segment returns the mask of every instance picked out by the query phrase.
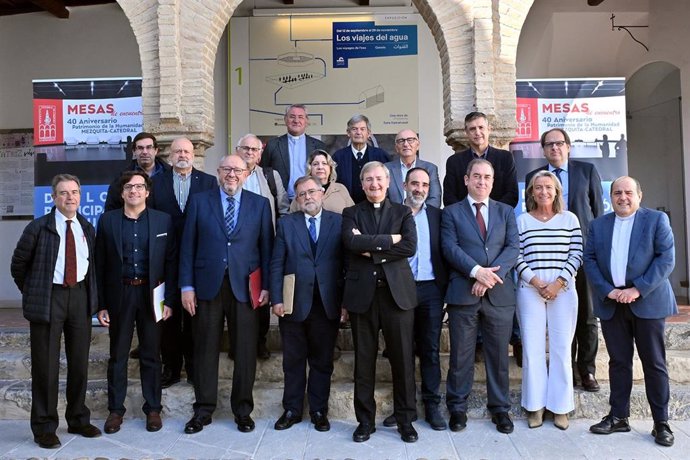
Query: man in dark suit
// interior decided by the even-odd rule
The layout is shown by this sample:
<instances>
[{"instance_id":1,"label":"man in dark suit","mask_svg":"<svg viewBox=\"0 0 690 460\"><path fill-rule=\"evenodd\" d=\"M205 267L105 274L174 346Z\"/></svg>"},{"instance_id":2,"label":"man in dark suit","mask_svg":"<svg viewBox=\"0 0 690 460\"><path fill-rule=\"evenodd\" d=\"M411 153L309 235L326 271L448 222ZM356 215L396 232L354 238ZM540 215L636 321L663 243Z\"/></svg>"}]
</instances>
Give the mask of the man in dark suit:
<instances>
[{"instance_id":1,"label":"man in dark suit","mask_svg":"<svg viewBox=\"0 0 690 460\"><path fill-rule=\"evenodd\" d=\"M614 212L595 219L590 226L584 256L585 270L592 287L595 314L601 319L601 326L609 356L610 412L601 422L592 426L589 431L599 434L631 431L628 421L633 374L633 346L636 347L643 368L646 392L654 423L652 433L656 443L665 446L673 445L674 437L668 423L668 406L670 394L664 337L665 318L678 313L675 297L669 279L675 264L674 238L667 215L662 212L640 207L642 193L639 181L624 175L611 183L611 199Z\"/></svg>"},{"instance_id":2,"label":"man in dark suit","mask_svg":"<svg viewBox=\"0 0 690 460\"><path fill-rule=\"evenodd\" d=\"M85 403L88 380L89 353L91 334L91 316L96 312L98 304L95 267L93 263L95 248L95 229L78 211L81 195L79 178L61 173L52 179L52 197L55 205L50 213L34 220L26 227L18 242L11 261L11 274L22 295L23 314L30 324L31 370L32 379L31 426L35 441L41 448L58 448L61 444L56 432L59 422L57 410L59 381L61 336L65 332L65 353L67 358L66 417L69 432L88 437L100 437L101 431L90 423L90 411Z\"/></svg>"},{"instance_id":3,"label":"man in dark suit","mask_svg":"<svg viewBox=\"0 0 690 460\"><path fill-rule=\"evenodd\" d=\"M195 393L194 414L184 427L187 434L197 433L210 423L217 404L218 390L218 362L224 323L226 318L232 329L233 346L235 353L231 399L231 407L239 432L252 432L256 426L250 415L253 409L253 387L255 378L258 325L258 313L252 308L249 286L249 275L257 269L261 269L261 290L258 296L259 308L268 308L269 267L274 233L268 199L241 188L247 176L247 163L238 155L228 155L221 160L218 170L220 188L192 195L188 207L180 253L180 270L179 285L182 290L182 305L191 315L194 340L194 374L193 378Z\"/></svg>"},{"instance_id":4,"label":"man in dark suit","mask_svg":"<svg viewBox=\"0 0 690 460\"><path fill-rule=\"evenodd\" d=\"M491 131L486 115L481 112L472 112L465 116L464 128L470 147L464 151L455 153L448 158L446 165L446 174L443 184L443 202L445 206L461 201L467 196L468 192L464 179L469 163L476 158L482 158L490 162L495 172L493 189L489 198L504 203L514 208L518 202L518 187L515 164L512 154L508 151L495 148L489 145L489 138Z\"/></svg>"},{"instance_id":5,"label":"man in dark suit","mask_svg":"<svg viewBox=\"0 0 690 460\"><path fill-rule=\"evenodd\" d=\"M317 431L327 431L331 428L327 417L331 378L333 371L333 354L338 332L341 313L341 290L342 268L341 231L342 219L339 214L322 210L323 188L318 180L308 176L295 181L296 198L301 210L279 220L271 264L271 296L274 314L280 317L279 324L283 346L283 370L284 374L283 413L274 426L276 430L284 430L301 421L306 386L311 420ZM284 275L295 275L294 293L292 299L293 311L285 314L283 293ZM305 377L307 362L309 366L308 384Z\"/></svg>"},{"instance_id":6,"label":"man in dark suit","mask_svg":"<svg viewBox=\"0 0 690 460\"><path fill-rule=\"evenodd\" d=\"M490 199L494 175L492 164L481 158L470 162L465 179L469 194L465 199L443 209L441 237L443 252L450 269L450 280L445 299L448 305L450 340L450 352L446 399L449 412L451 430L460 431L466 427L467 401L472 388L474 372L474 357L477 331L482 330L484 340L483 349L487 378L488 408L499 432L512 433L513 424L508 414L511 406L509 395L508 349L515 307L515 288L512 273L519 251L519 238L513 209L509 206Z\"/></svg>"},{"instance_id":7,"label":"man in dark suit","mask_svg":"<svg viewBox=\"0 0 690 460\"><path fill-rule=\"evenodd\" d=\"M430 185L427 194L426 203L437 208L441 208L441 188L437 166L430 162L419 159L418 155L420 144L419 138L415 132L407 129L401 131L396 135L395 144L395 149L400 159L385 163L387 167L391 172L391 185L388 192L388 196L391 201L398 203L404 203L406 195L404 186L407 174L410 170L418 167L426 170L430 178Z\"/></svg>"},{"instance_id":8,"label":"man in dark suit","mask_svg":"<svg viewBox=\"0 0 690 460\"><path fill-rule=\"evenodd\" d=\"M186 216L186 208L190 195L217 187L217 179L213 176L193 168L194 148L192 143L188 138L181 137L172 141L169 159L173 168L152 177L152 191L149 199L148 208L162 211L170 215L173 223L175 241L179 249ZM188 380L192 381L193 370L191 317L176 301L172 316L161 325L161 350L163 370L161 380L161 388L167 388L179 382L183 360Z\"/></svg>"},{"instance_id":9,"label":"man in dark suit","mask_svg":"<svg viewBox=\"0 0 690 460\"><path fill-rule=\"evenodd\" d=\"M309 119L306 106L301 104L294 104L287 107L284 119L288 133L268 141L260 163L262 167L268 166L279 173L290 201L294 199L294 181L305 174L308 154L317 149L325 149L325 144L320 140L304 134L309 123Z\"/></svg>"},{"instance_id":10,"label":"man in dark suit","mask_svg":"<svg viewBox=\"0 0 690 460\"><path fill-rule=\"evenodd\" d=\"M601 180L596 168L592 164L569 159L571 142L567 132L558 127L541 134L541 144L548 164L529 173L525 180L526 187L537 170L547 170L554 173L560 180L562 185L564 201L568 210L572 212L578 217L585 242L587 229L592 220L604 214ZM598 348L598 325L592 309L591 297L584 271L581 267L576 277L575 285L578 296L578 311L575 337L573 341L572 352L573 366L577 368L583 388L587 391L594 392L599 391L600 387L595 377L596 365L595 361Z\"/></svg>"},{"instance_id":11,"label":"man in dark suit","mask_svg":"<svg viewBox=\"0 0 690 460\"><path fill-rule=\"evenodd\" d=\"M431 186L431 180L427 169L419 166L408 170L404 186L406 196L405 203L412 210L417 232L417 249L415 255L408 259L416 284L418 304L415 310L415 339L417 352L420 360L421 392L425 408L425 419L434 430L446 430L446 423L438 409L441 398L439 390L441 377L439 350L442 324L444 299L448 276L440 245L441 210L429 204L428 196ZM384 426L396 426L394 414L384 420Z\"/></svg>"},{"instance_id":12,"label":"man in dark suit","mask_svg":"<svg viewBox=\"0 0 690 460\"><path fill-rule=\"evenodd\" d=\"M336 163L337 181L345 186L356 204L366 200L360 177L362 168L367 162L376 161L386 164L389 160L388 153L382 149L367 144L371 133L371 125L369 119L364 115L359 114L352 117L347 124L347 134L351 144L335 152L333 159Z\"/></svg>"},{"instance_id":13,"label":"man in dark suit","mask_svg":"<svg viewBox=\"0 0 690 460\"><path fill-rule=\"evenodd\" d=\"M359 425L353 434L354 442L365 442L375 430L376 405L374 393L379 330L383 331L393 375L394 413L402 439L406 442L414 442L419 438L412 424L416 416L413 343L414 333L414 309L417 305L416 286L407 258L415 255L417 237L414 219L409 208L386 199L390 178L389 170L381 162L370 162L362 167L361 182L367 199L343 211L342 237L347 259L343 305L350 313L355 356L354 408Z\"/></svg>"},{"instance_id":14,"label":"man in dark suit","mask_svg":"<svg viewBox=\"0 0 690 460\"><path fill-rule=\"evenodd\" d=\"M147 208L146 203L151 185L149 177L143 171L126 171L120 178L124 208L107 212L99 218L96 242L96 258L99 304L98 320L102 326L109 327L110 343L110 357L108 363L108 406L109 414L103 430L109 435L119 431L126 410L124 404L127 391L128 373L128 356L135 324L139 343L139 361L142 391L145 402L142 409L146 416L146 431L155 432L162 428L160 336L161 330L154 311L153 289L165 282L164 306L161 312L163 320L167 320L173 312L171 306L177 303L176 277L177 273L177 250L173 225L170 216L162 212Z\"/></svg>"}]
</instances>

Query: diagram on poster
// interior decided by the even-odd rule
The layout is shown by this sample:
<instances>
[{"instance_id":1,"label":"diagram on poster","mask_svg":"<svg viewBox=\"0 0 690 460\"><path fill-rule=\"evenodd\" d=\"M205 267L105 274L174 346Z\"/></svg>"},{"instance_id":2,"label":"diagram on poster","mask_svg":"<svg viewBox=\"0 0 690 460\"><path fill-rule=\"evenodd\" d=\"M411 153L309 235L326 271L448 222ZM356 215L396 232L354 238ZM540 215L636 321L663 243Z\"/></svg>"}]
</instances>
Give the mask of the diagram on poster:
<instances>
[{"instance_id":1,"label":"diagram on poster","mask_svg":"<svg viewBox=\"0 0 690 460\"><path fill-rule=\"evenodd\" d=\"M283 117L286 107L292 104L304 104L308 106L310 117L310 133L319 134L342 133L347 120L354 114L363 113L370 118L374 133L396 133L403 126L417 126L418 100L417 49L417 14L390 15L331 17L258 17L250 19L249 70L250 100L250 130L261 135L279 135L285 132Z\"/></svg>"}]
</instances>

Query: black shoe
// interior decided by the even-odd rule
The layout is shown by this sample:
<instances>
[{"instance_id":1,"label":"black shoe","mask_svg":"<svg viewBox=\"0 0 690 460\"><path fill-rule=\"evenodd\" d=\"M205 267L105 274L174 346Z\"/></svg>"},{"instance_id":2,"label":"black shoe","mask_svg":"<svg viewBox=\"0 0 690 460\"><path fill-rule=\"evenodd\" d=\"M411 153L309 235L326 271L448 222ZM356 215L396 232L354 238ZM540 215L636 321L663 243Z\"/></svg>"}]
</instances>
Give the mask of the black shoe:
<instances>
[{"instance_id":1,"label":"black shoe","mask_svg":"<svg viewBox=\"0 0 690 460\"><path fill-rule=\"evenodd\" d=\"M514 356L516 363L518 367L522 368L523 354L523 350L522 343L518 342L512 345L513 358Z\"/></svg>"},{"instance_id":2,"label":"black shoe","mask_svg":"<svg viewBox=\"0 0 690 460\"><path fill-rule=\"evenodd\" d=\"M203 430L203 427L208 425L212 423L212 416L202 416L194 415L186 424L184 430L185 434L194 434L199 432Z\"/></svg>"},{"instance_id":3,"label":"black shoe","mask_svg":"<svg viewBox=\"0 0 690 460\"><path fill-rule=\"evenodd\" d=\"M467 417L466 412L457 411L459 412L451 412L449 422L449 426L451 431L457 432L461 431L465 429L467 424Z\"/></svg>"},{"instance_id":4,"label":"black shoe","mask_svg":"<svg viewBox=\"0 0 690 460\"><path fill-rule=\"evenodd\" d=\"M164 389L168 388L175 384L180 382L180 377L179 373L175 375L169 369L165 369L162 374L161 379L161 388Z\"/></svg>"},{"instance_id":5,"label":"black shoe","mask_svg":"<svg viewBox=\"0 0 690 460\"><path fill-rule=\"evenodd\" d=\"M259 343L257 347L257 358L263 360L268 360L271 356L271 354L267 347L265 343Z\"/></svg>"},{"instance_id":6,"label":"black shoe","mask_svg":"<svg viewBox=\"0 0 690 460\"><path fill-rule=\"evenodd\" d=\"M410 443L416 442L418 439L418 434L410 422L406 424L398 424L398 431L401 435L401 439L405 442Z\"/></svg>"},{"instance_id":7,"label":"black shoe","mask_svg":"<svg viewBox=\"0 0 690 460\"><path fill-rule=\"evenodd\" d=\"M87 424L79 427L68 427L68 433L80 435L87 438L95 438L101 436L101 430L95 426L91 424Z\"/></svg>"},{"instance_id":8,"label":"black shoe","mask_svg":"<svg viewBox=\"0 0 690 460\"><path fill-rule=\"evenodd\" d=\"M507 412L499 412L492 415L492 421L496 426L497 431L506 434L512 433L514 429L514 425Z\"/></svg>"},{"instance_id":9,"label":"black shoe","mask_svg":"<svg viewBox=\"0 0 690 460\"><path fill-rule=\"evenodd\" d=\"M600 390L600 386L595 378L593 374L589 373L588 374L581 376L582 386L585 391L590 392L597 392Z\"/></svg>"},{"instance_id":10,"label":"black shoe","mask_svg":"<svg viewBox=\"0 0 690 460\"><path fill-rule=\"evenodd\" d=\"M602 421L590 427L590 432L597 434L609 434L617 432L627 432L631 431L631 429L627 418L620 418L616 417L611 414L609 414L601 419Z\"/></svg>"},{"instance_id":11,"label":"black shoe","mask_svg":"<svg viewBox=\"0 0 690 460\"><path fill-rule=\"evenodd\" d=\"M328 419L326 413L321 411L317 411L311 414L311 422L313 423L316 430L321 432L325 432L330 430L330 424Z\"/></svg>"},{"instance_id":12,"label":"black shoe","mask_svg":"<svg viewBox=\"0 0 690 460\"><path fill-rule=\"evenodd\" d=\"M383 422L383 426L386 427L396 427L397 425L397 420L394 414L391 414L391 415L385 418Z\"/></svg>"},{"instance_id":13,"label":"black shoe","mask_svg":"<svg viewBox=\"0 0 690 460\"><path fill-rule=\"evenodd\" d=\"M674 436L667 422L656 422L651 433L655 438L655 443L660 445L669 447L674 444Z\"/></svg>"},{"instance_id":14,"label":"black shoe","mask_svg":"<svg viewBox=\"0 0 690 460\"><path fill-rule=\"evenodd\" d=\"M302 421L302 415L298 415L290 410L288 410L283 413L279 419L275 422L274 427L275 430L283 430L288 429L293 426L293 425Z\"/></svg>"},{"instance_id":15,"label":"black shoe","mask_svg":"<svg viewBox=\"0 0 690 460\"><path fill-rule=\"evenodd\" d=\"M139 346L137 346L130 351L129 356L131 359L135 359L135 360L139 359Z\"/></svg>"},{"instance_id":16,"label":"black shoe","mask_svg":"<svg viewBox=\"0 0 690 460\"><path fill-rule=\"evenodd\" d=\"M370 435L376 431L376 427L367 423L360 423L356 429L353 434L353 442L364 442L370 440Z\"/></svg>"},{"instance_id":17,"label":"black shoe","mask_svg":"<svg viewBox=\"0 0 690 460\"><path fill-rule=\"evenodd\" d=\"M437 407L428 407L425 412L425 419L429 424L433 430L440 431L446 430L447 426L445 421L441 415Z\"/></svg>"},{"instance_id":18,"label":"black shoe","mask_svg":"<svg viewBox=\"0 0 690 460\"><path fill-rule=\"evenodd\" d=\"M255 423L249 415L243 416L235 416L235 420L237 427L240 432L247 433L253 431L255 428Z\"/></svg>"},{"instance_id":19,"label":"black shoe","mask_svg":"<svg viewBox=\"0 0 690 460\"><path fill-rule=\"evenodd\" d=\"M59 439L55 433L42 433L34 436L34 442L38 444L40 448L51 449L55 449L60 447L61 443Z\"/></svg>"}]
</instances>

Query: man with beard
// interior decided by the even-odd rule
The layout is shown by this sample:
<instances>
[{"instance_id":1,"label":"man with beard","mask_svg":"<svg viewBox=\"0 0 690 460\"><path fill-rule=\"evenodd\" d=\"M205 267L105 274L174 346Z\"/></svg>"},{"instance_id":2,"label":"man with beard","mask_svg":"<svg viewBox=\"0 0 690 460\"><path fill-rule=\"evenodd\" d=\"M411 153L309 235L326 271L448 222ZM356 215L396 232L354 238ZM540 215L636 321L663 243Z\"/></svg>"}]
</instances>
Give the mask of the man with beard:
<instances>
[{"instance_id":1,"label":"man with beard","mask_svg":"<svg viewBox=\"0 0 690 460\"><path fill-rule=\"evenodd\" d=\"M186 216L187 203L191 195L217 187L217 180L211 175L193 168L194 148L192 143L188 138L181 137L172 141L169 159L173 168L156 175L152 179L152 190L148 207L165 212L171 216L175 232L175 241L179 249ZM161 388L167 388L179 382L183 360L188 380L192 381L193 370L191 316L175 302L175 312L162 326L161 349L163 368L161 383Z\"/></svg>"},{"instance_id":2,"label":"man with beard","mask_svg":"<svg viewBox=\"0 0 690 460\"><path fill-rule=\"evenodd\" d=\"M331 428L327 417L331 378L333 371L333 354L339 326L341 298L340 280L342 276L342 255L340 234L342 219L339 214L322 210L323 189L319 180L307 175L295 181L295 198L301 210L279 219L271 266L271 297L273 301L273 312L278 316L283 348L284 391L283 396L284 413L274 425L276 430L284 430L301 421L306 386L312 423L317 431L327 431ZM285 313L283 293L284 275L294 274L295 282L292 300L293 309L289 314ZM306 376L307 363L309 367L308 382Z\"/></svg>"}]
</instances>

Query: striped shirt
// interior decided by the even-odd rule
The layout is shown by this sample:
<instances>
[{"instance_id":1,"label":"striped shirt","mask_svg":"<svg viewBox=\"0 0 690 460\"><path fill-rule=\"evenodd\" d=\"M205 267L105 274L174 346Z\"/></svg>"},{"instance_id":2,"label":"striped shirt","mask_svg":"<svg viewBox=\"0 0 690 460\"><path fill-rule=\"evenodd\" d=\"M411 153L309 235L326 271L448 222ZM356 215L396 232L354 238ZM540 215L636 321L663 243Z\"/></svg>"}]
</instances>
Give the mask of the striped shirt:
<instances>
[{"instance_id":1,"label":"striped shirt","mask_svg":"<svg viewBox=\"0 0 690 460\"><path fill-rule=\"evenodd\" d=\"M578 219L574 214L568 211L563 211L545 222L540 221L528 213L523 213L518 217L517 222L520 240L520 252L516 269L519 278L528 283L535 276L544 281L551 282L560 276L569 282L573 280L582 263L583 245L582 235Z\"/></svg>"}]
</instances>

